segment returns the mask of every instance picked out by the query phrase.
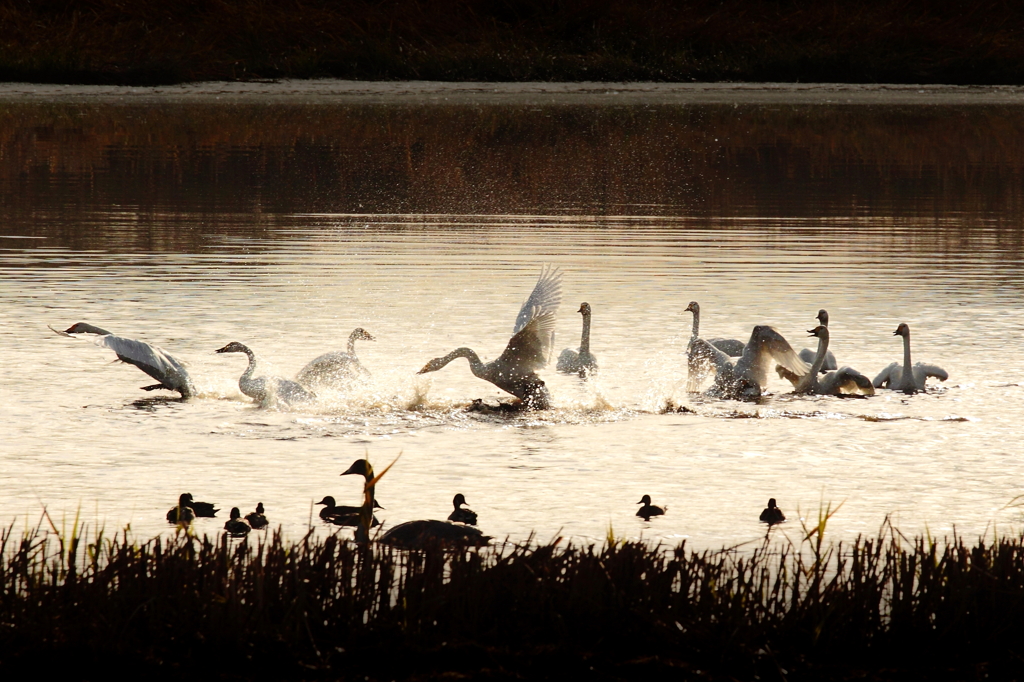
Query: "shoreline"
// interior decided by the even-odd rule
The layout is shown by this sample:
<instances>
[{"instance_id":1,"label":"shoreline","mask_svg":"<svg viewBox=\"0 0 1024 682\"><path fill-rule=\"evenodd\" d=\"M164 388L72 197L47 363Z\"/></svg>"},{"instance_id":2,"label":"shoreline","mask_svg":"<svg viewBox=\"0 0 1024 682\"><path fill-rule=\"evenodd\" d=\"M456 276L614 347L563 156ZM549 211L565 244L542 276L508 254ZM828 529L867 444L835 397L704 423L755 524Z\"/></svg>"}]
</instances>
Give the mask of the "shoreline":
<instances>
[{"instance_id":1,"label":"shoreline","mask_svg":"<svg viewBox=\"0 0 1024 682\"><path fill-rule=\"evenodd\" d=\"M120 104L173 101L187 103L229 103L398 104L403 103L451 105L465 104L568 105L680 105L803 105L836 106L848 105L933 106L1024 106L1024 86L983 86L819 83L779 83L535 82L361 81L331 79L232 82L216 81L164 86L68 85L25 83L0 83L0 103L27 103L53 101Z\"/></svg>"}]
</instances>

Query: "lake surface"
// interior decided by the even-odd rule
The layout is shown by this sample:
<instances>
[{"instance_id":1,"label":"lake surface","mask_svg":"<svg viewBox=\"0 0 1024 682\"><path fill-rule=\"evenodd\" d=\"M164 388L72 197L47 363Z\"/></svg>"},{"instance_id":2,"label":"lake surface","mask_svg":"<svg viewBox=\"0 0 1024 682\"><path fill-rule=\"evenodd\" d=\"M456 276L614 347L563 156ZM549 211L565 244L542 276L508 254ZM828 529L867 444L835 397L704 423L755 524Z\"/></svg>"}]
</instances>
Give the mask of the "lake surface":
<instances>
[{"instance_id":1,"label":"lake surface","mask_svg":"<svg viewBox=\"0 0 1024 682\"><path fill-rule=\"evenodd\" d=\"M843 504L827 528L835 540L876 532L889 515L903 532L968 536L1019 531L1024 421L1024 346L1019 305L1024 280L1024 106L960 103L882 105L713 103L475 100L223 101L153 96L143 101L80 97L0 99L0 524L38 524L44 505L58 525L75 517L111 532L127 525L142 539L171 531L163 516L184 490L223 508L217 519L196 522L199 532L219 533L232 505L246 513L262 500L269 518L294 539L306 532L323 495L356 504L362 480L338 475L364 453L379 468L402 456L378 486L382 522L447 517L454 493L464 493L485 532L500 539L642 537L708 549L759 541L766 532L757 515L772 496L791 519L773 532L780 538L799 539L801 516L814 523L822 506ZM702 334L747 339L754 324L771 324L801 349L821 307L830 311L831 347L841 362L871 377L903 353L896 325L910 324L915 359L943 366L950 378L913 397L882 390L868 399L793 396L790 384L774 377L760 402L723 401L685 392L690 300L702 304ZM426 361L464 345L493 360L506 345L520 306L547 262L564 272L555 351L579 345L581 301L594 307L592 346L602 371L590 382L545 371L555 408L513 417L466 412L469 401L502 397L458 360L436 374L415 375ZM233 340L251 345L264 372L290 377L320 353L342 348L355 326L375 335L356 348L372 379L349 392L328 392L312 406L260 408L238 391L244 356L212 352ZM187 363L201 395L188 401L138 390L152 380L87 341L52 334L81 320L161 346ZM648 523L633 516L644 493L669 511Z\"/></svg>"}]
</instances>

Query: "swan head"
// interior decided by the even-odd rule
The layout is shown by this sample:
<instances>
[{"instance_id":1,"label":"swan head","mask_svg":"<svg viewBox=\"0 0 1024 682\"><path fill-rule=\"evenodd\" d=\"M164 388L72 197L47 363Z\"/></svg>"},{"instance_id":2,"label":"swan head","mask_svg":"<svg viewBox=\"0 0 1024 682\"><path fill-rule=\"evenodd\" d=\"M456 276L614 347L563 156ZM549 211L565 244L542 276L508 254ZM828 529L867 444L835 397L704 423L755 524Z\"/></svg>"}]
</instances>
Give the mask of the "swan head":
<instances>
[{"instance_id":1,"label":"swan head","mask_svg":"<svg viewBox=\"0 0 1024 682\"><path fill-rule=\"evenodd\" d=\"M353 330L353 331L350 335L350 339L357 340L361 340L374 341L376 340L374 336L362 328L361 327Z\"/></svg>"},{"instance_id":2,"label":"swan head","mask_svg":"<svg viewBox=\"0 0 1024 682\"><path fill-rule=\"evenodd\" d=\"M650 505L651 505L651 498L649 495L645 494L637 504Z\"/></svg>"},{"instance_id":3,"label":"swan head","mask_svg":"<svg viewBox=\"0 0 1024 682\"><path fill-rule=\"evenodd\" d=\"M828 326L829 318L828 312L824 309L820 309L817 314L816 319L818 319L821 324L826 327Z\"/></svg>"},{"instance_id":4,"label":"swan head","mask_svg":"<svg viewBox=\"0 0 1024 682\"><path fill-rule=\"evenodd\" d=\"M909 326L905 323L900 323L896 330L893 333L894 336L901 336L908 339L910 333L909 330Z\"/></svg>"},{"instance_id":5,"label":"swan head","mask_svg":"<svg viewBox=\"0 0 1024 682\"><path fill-rule=\"evenodd\" d=\"M808 331L809 336L813 337L824 338L828 338L829 334L827 326L822 325L818 325L813 329Z\"/></svg>"},{"instance_id":6,"label":"swan head","mask_svg":"<svg viewBox=\"0 0 1024 682\"><path fill-rule=\"evenodd\" d=\"M695 301L691 301L684 310L684 312L690 312L695 314L699 314L699 304Z\"/></svg>"},{"instance_id":7,"label":"swan head","mask_svg":"<svg viewBox=\"0 0 1024 682\"><path fill-rule=\"evenodd\" d=\"M215 351L217 353L223 353L240 352L245 353L249 352L249 348L243 344L238 342L232 342Z\"/></svg>"},{"instance_id":8,"label":"swan head","mask_svg":"<svg viewBox=\"0 0 1024 682\"><path fill-rule=\"evenodd\" d=\"M107 331L84 322L80 322L73 325L62 333L67 334L88 333L102 335L110 335L110 332Z\"/></svg>"},{"instance_id":9,"label":"swan head","mask_svg":"<svg viewBox=\"0 0 1024 682\"><path fill-rule=\"evenodd\" d=\"M583 302L577 312L582 314L587 315L591 314L591 308L588 302Z\"/></svg>"},{"instance_id":10,"label":"swan head","mask_svg":"<svg viewBox=\"0 0 1024 682\"><path fill-rule=\"evenodd\" d=\"M357 459L352 464L341 476L355 474L361 475L368 480L374 477L373 470L366 460L367 459Z\"/></svg>"},{"instance_id":11,"label":"swan head","mask_svg":"<svg viewBox=\"0 0 1024 682\"><path fill-rule=\"evenodd\" d=\"M453 506L457 509L461 506L459 505L467 504L466 500L463 494L459 493L460 494L456 494L453 500Z\"/></svg>"},{"instance_id":12,"label":"swan head","mask_svg":"<svg viewBox=\"0 0 1024 682\"><path fill-rule=\"evenodd\" d=\"M242 516L238 507L233 507L230 512L230 520L236 520Z\"/></svg>"},{"instance_id":13,"label":"swan head","mask_svg":"<svg viewBox=\"0 0 1024 682\"><path fill-rule=\"evenodd\" d=\"M314 504L319 505L325 505L329 507L335 507L336 505L335 499L331 496L326 496L320 501Z\"/></svg>"}]
</instances>

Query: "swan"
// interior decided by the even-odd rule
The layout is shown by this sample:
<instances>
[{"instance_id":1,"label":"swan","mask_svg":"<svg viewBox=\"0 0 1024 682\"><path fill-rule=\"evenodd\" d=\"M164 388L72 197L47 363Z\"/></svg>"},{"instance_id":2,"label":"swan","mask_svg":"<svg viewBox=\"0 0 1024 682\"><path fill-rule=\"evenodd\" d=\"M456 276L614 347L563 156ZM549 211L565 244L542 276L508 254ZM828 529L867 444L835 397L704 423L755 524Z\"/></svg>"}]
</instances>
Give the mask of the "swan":
<instances>
[{"instance_id":1,"label":"swan","mask_svg":"<svg viewBox=\"0 0 1024 682\"><path fill-rule=\"evenodd\" d=\"M453 501L454 511L448 516L448 521L472 525L476 525L478 517L476 513L468 509L464 509L460 506L467 503L463 494L459 493L454 497Z\"/></svg>"},{"instance_id":2,"label":"swan","mask_svg":"<svg viewBox=\"0 0 1024 682\"><path fill-rule=\"evenodd\" d=\"M547 409L550 405L550 397L544 382L535 374L549 362L554 339L555 316L561 299L561 274L558 268L543 268L531 295L523 304L517 317L512 337L503 353L497 359L487 363L482 362L476 352L467 347L460 347L443 357L430 360L417 374L421 374L440 370L456 358L466 358L474 375L517 397L529 409Z\"/></svg>"},{"instance_id":3,"label":"swan","mask_svg":"<svg viewBox=\"0 0 1024 682\"><path fill-rule=\"evenodd\" d=\"M598 367L596 358L590 351L590 339L591 317L592 311L589 303L583 302L577 312L583 314L583 322L581 344L577 350L567 348L562 351L557 361L556 370L561 373L576 374L584 378L588 375L597 371Z\"/></svg>"},{"instance_id":4,"label":"swan","mask_svg":"<svg viewBox=\"0 0 1024 682\"><path fill-rule=\"evenodd\" d=\"M464 546L486 546L491 539L479 530L471 526L436 520L415 520L402 523L390 529L381 536L380 542L404 549L418 549L431 545Z\"/></svg>"},{"instance_id":5,"label":"swan","mask_svg":"<svg viewBox=\"0 0 1024 682\"><path fill-rule=\"evenodd\" d=\"M234 506L231 510L229 519L224 526L228 534L234 537L244 537L249 533L251 529L249 525L246 521L241 519L240 509Z\"/></svg>"},{"instance_id":6,"label":"swan","mask_svg":"<svg viewBox=\"0 0 1024 682\"><path fill-rule=\"evenodd\" d=\"M838 369L838 365L834 355L831 351L827 351L825 360L821 367L820 372L823 373L829 371ZM799 357L805 362L809 364L813 363L816 352L807 348L803 348L799 353ZM821 325L827 328L829 323L829 317L828 312L824 309L820 309L816 317Z\"/></svg>"},{"instance_id":7,"label":"swan","mask_svg":"<svg viewBox=\"0 0 1024 682\"><path fill-rule=\"evenodd\" d=\"M794 387L794 393L821 395L834 395L859 393L865 395L875 395L874 386L868 378L856 370L846 367L825 374L819 378L818 374L825 362L828 354L829 331L826 326L820 325L809 331L810 336L819 338L819 345L809 372L801 377L780 366L776 367L779 377L790 380Z\"/></svg>"},{"instance_id":8,"label":"swan","mask_svg":"<svg viewBox=\"0 0 1024 682\"><path fill-rule=\"evenodd\" d=\"M370 372L362 365L355 353L355 340L375 341L375 337L362 328L357 328L350 333L346 351L332 351L319 356L307 364L296 376L296 381L305 386L315 386L319 384L335 385L343 387L354 379L361 375L369 376Z\"/></svg>"},{"instance_id":9,"label":"swan","mask_svg":"<svg viewBox=\"0 0 1024 682\"><path fill-rule=\"evenodd\" d=\"M901 322L892 335L903 337L904 353L904 359L902 367L897 361L892 363L884 369L874 378L873 383L875 388L887 387L893 390L902 391L907 394L924 391L927 378L933 377L945 382L949 374L943 369L937 366L923 363L912 364L911 358L909 325Z\"/></svg>"},{"instance_id":10,"label":"swan","mask_svg":"<svg viewBox=\"0 0 1024 682\"><path fill-rule=\"evenodd\" d=\"M177 505L169 510L166 516L168 523L186 522L192 520L191 518L184 518L191 514L193 518L197 516L200 517L214 517L216 513L219 509L214 508L214 504L206 502L195 502L191 493L184 493L179 496L179 500Z\"/></svg>"},{"instance_id":11,"label":"swan","mask_svg":"<svg viewBox=\"0 0 1024 682\"><path fill-rule=\"evenodd\" d=\"M687 347L688 370L687 385L687 392L698 392L703 379L713 371L713 364L710 357L706 353L702 353L694 343L699 337L700 307L696 301L691 301L683 312L688 311L693 313L693 325L690 340ZM736 339L729 339L713 338L706 342L731 357L741 356L744 346L743 342Z\"/></svg>"},{"instance_id":12,"label":"swan","mask_svg":"<svg viewBox=\"0 0 1024 682\"><path fill-rule=\"evenodd\" d=\"M651 516L663 515L667 509L662 507L652 505L650 496L645 494L637 504L642 504L643 506L636 512L636 516L643 518L647 522Z\"/></svg>"},{"instance_id":13,"label":"swan","mask_svg":"<svg viewBox=\"0 0 1024 682\"><path fill-rule=\"evenodd\" d=\"M82 322L73 325L63 332L50 328L58 334L65 336L82 333L97 334L94 344L113 350L121 362L134 365L160 383L141 388L147 391L162 389L178 391L184 399L196 395L196 390L186 370L181 362L159 347L137 340L116 336L107 330Z\"/></svg>"},{"instance_id":14,"label":"swan","mask_svg":"<svg viewBox=\"0 0 1024 682\"><path fill-rule=\"evenodd\" d=\"M312 401L317 396L296 382L274 376L251 378L256 366L256 359L254 353L246 346L238 342L232 342L214 352L219 353L231 353L236 352L245 353L249 360L247 368L240 378L238 384L241 392L262 404L266 404L270 399L275 398L287 404Z\"/></svg>"},{"instance_id":15,"label":"swan","mask_svg":"<svg viewBox=\"0 0 1024 682\"><path fill-rule=\"evenodd\" d=\"M743 353L734 363L728 355L701 338L692 339L691 344L695 352L705 355L716 369L715 384L707 391L708 395L725 398L749 398L759 396L767 382L768 370L773 363L784 367L797 377L801 377L809 371L809 366L800 359L790 345L778 331L768 325L758 325L753 328L750 338L744 347Z\"/></svg>"},{"instance_id":16,"label":"swan","mask_svg":"<svg viewBox=\"0 0 1024 682\"><path fill-rule=\"evenodd\" d=\"M776 505L776 498L770 498L766 507L761 513L759 519L763 522L773 525L787 520L784 514Z\"/></svg>"},{"instance_id":17,"label":"swan","mask_svg":"<svg viewBox=\"0 0 1024 682\"><path fill-rule=\"evenodd\" d=\"M265 514L265 510L262 502L258 502L254 512L251 512L244 517L252 529L260 529L265 528L268 524Z\"/></svg>"}]
</instances>

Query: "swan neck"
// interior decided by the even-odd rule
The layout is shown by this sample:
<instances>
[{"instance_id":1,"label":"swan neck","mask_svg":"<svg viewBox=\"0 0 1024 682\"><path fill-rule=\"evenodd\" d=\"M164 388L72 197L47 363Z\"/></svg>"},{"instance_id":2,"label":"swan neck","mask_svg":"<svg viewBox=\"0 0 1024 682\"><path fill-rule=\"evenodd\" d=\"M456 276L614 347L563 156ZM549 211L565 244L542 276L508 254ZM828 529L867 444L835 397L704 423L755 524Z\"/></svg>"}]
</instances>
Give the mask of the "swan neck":
<instances>
[{"instance_id":1,"label":"swan neck","mask_svg":"<svg viewBox=\"0 0 1024 682\"><path fill-rule=\"evenodd\" d=\"M580 355L589 354L591 320L591 314L588 312L583 314L583 323L580 348Z\"/></svg>"},{"instance_id":2,"label":"swan neck","mask_svg":"<svg viewBox=\"0 0 1024 682\"><path fill-rule=\"evenodd\" d=\"M818 348L809 373L816 377L820 371L825 361L827 353L827 349L829 344L829 336L828 338L827 330L819 339Z\"/></svg>"},{"instance_id":3,"label":"swan neck","mask_svg":"<svg viewBox=\"0 0 1024 682\"><path fill-rule=\"evenodd\" d=\"M908 372L912 371L912 367L910 343L910 336L909 331L903 336L904 352L904 376Z\"/></svg>"},{"instance_id":4,"label":"swan neck","mask_svg":"<svg viewBox=\"0 0 1024 682\"><path fill-rule=\"evenodd\" d=\"M240 388L244 384L250 383L251 379L256 367L256 358L254 353L249 348L245 347L244 351L248 358L248 364L246 369L240 377L239 382Z\"/></svg>"},{"instance_id":5,"label":"swan neck","mask_svg":"<svg viewBox=\"0 0 1024 682\"><path fill-rule=\"evenodd\" d=\"M438 369L445 366L457 358L466 358L474 375L484 379L485 369L484 365L475 351L467 347L459 347L439 360L439 365Z\"/></svg>"},{"instance_id":6,"label":"swan neck","mask_svg":"<svg viewBox=\"0 0 1024 682\"><path fill-rule=\"evenodd\" d=\"M355 350L356 332L353 332L349 337L347 344L347 354L354 356L355 354Z\"/></svg>"},{"instance_id":7,"label":"swan neck","mask_svg":"<svg viewBox=\"0 0 1024 682\"><path fill-rule=\"evenodd\" d=\"M699 334L699 309L692 310L693 318L691 340L698 338Z\"/></svg>"}]
</instances>

